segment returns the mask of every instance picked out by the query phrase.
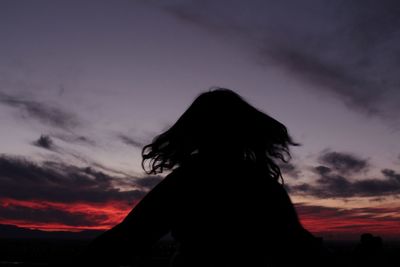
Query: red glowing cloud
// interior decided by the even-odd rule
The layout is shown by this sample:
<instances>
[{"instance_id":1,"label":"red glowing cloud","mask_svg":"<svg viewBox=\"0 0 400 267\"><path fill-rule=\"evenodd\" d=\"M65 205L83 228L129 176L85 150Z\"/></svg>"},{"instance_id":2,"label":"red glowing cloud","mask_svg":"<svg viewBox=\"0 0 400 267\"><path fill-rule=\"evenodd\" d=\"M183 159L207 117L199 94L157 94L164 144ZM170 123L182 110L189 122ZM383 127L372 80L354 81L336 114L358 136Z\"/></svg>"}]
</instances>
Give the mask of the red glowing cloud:
<instances>
[{"instance_id":1,"label":"red glowing cloud","mask_svg":"<svg viewBox=\"0 0 400 267\"><path fill-rule=\"evenodd\" d=\"M400 210L398 207L392 208L387 207L383 208L360 208L346 209L297 204L299 205L296 205L300 219L304 227L315 234L330 239L357 239L363 233L369 232L370 233L383 236L387 238L400 238Z\"/></svg>"},{"instance_id":2,"label":"red glowing cloud","mask_svg":"<svg viewBox=\"0 0 400 267\"><path fill-rule=\"evenodd\" d=\"M66 203L34 200L30 201L25 200L5 199L0 199L0 223L16 225L20 227L50 231L61 230L67 231L94 230L107 230L120 222L134 206L122 201L113 201L101 203ZM400 213L398 208L359 208L347 210L336 208L298 204L296 206L302 223L304 227L318 236L322 236L328 239L356 239L363 233L368 232L390 238L399 238Z\"/></svg>"},{"instance_id":3,"label":"red glowing cloud","mask_svg":"<svg viewBox=\"0 0 400 267\"><path fill-rule=\"evenodd\" d=\"M133 207L125 202L119 201L113 201L102 203L65 203L36 200L29 201L25 200L5 199L0 199L0 223L16 225L21 227L44 230L60 230L75 231L92 229L95 230L106 230L120 222Z\"/></svg>"},{"instance_id":4,"label":"red glowing cloud","mask_svg":"<svg viewBox=\"0 0 400 267\"><path fill-rule=\"evenodd\" d=\"M109 175L91 168L82 168L61 163L48 162L41 164L37 164L22 158L7 157L3 155L0 159L0 224L10 224L22 227L49 231L60 230L73 231L90 230L106 230L119 223L152 186L162 179L159 177L123 177ZM344 209L312 205L296 204L301 221L306 228L318 236L341 239L346 238L358 238L360 234L367 232L392 238L400 238L400 213L398 207L362 208ZM387 172L393 176L398 174ZM124 190L120 188L123 184Z\"/></svg>"}]
</instances>

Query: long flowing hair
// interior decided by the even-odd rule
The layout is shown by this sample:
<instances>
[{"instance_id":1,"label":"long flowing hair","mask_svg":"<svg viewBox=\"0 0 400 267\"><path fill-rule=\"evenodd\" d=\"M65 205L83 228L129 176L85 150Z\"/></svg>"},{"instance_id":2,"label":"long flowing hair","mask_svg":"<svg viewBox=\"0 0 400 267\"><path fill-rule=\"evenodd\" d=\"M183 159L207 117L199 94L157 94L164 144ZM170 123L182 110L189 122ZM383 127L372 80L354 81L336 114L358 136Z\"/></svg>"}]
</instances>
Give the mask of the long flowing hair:
<instances>
[{"instance_id":1,"label":"long flowing hair","mask_svg":"<svg viewBox=\"0 0 400 267\"><path fill-rule=\"evenodd\" d=\"M252 106L236 93L231 90L223 88L216 88L199 95L189 107L169 129L155 137L151 143L143 147L142 154L142 167L149 174L156 174L167 170L171 170L181 165L195 153L214 154L224 157L235 154L245 160L253 161L266 170L270 177L277 180L282 179L281 172L276 160L287 162L291 157L289 149L289 145L297 145L289 135L286 126Z\"/></svg>"}]
</instances>

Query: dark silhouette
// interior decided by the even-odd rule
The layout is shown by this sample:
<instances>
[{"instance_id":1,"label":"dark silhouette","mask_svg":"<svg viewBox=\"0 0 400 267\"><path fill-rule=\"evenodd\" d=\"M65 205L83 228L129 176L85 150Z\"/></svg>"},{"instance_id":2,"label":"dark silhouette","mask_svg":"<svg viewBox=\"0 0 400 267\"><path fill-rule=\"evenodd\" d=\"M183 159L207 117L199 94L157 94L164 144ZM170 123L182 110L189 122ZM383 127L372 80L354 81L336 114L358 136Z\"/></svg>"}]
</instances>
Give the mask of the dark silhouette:
<instances>
[{"instance_id":1,"label":"dark silhouette","mask_svg":"<svg viewBox=\"0 0 400 267\"><path fill-rule=\"evenodd\" d=\"M323 250L319 240L302 227L292 203L282 184L283 180L276 160L286 161L290 158L289 145L298 145L293 142L284 125L249 104L231 90L220 88L201 94L170 129L156 137L151 144L144 147L142 153L143 158L142 167L150 174L171 171L128 215L122 222L93 241L81 258L90 261L113 264L129 263L135 266L144 266L151 252L151 248L161 237L170 232L178 244L178 248L172 260L171 266L290 266L317 265Z\"/></svg>"},{"instance_id":2,"label":"dark silhouette","mask_svg":"<svg viewBox=\"0 0 400 267\"><path fill-rule=\"evenodd\" d=\"M385 260L383 256L383 242L381 236L375 236L369 233L365 233L360 236L360 242L357 246L355 250L354 256L355 260L355 266L379 266L383 264Z\"/></svg>"}]
</instances>

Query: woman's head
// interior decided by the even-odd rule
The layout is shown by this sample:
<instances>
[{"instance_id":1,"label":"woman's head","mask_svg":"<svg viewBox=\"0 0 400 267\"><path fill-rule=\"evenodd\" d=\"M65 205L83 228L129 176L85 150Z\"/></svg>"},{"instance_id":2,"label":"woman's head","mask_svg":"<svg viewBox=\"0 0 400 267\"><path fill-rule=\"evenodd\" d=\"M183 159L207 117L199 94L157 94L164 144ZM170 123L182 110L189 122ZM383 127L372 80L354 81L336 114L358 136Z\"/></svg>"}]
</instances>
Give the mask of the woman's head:
<instances>
[{"instance_id":1,"label":"woman's head","mask_svg":"<svg viewBox=\"0 0 400 267\"><path fill-rule=\"evenodd\" d=\"M296 145L288 134L286 127L281 123L253 107L234 92L228 89L218 88L199 95L173 126L163 133L155 137L152 143L144 147L142 153L143 158L142 165L148 173L158 173L180 165L196 153L216 158L239 157L244 160L250 160L265 165L270 175L276 179L280 178L280 171L274 160L278 159L284 161L290 156L289 145ZM148 159L148 169L145 168L145 164Z\"/></svg>"}]
</instances>

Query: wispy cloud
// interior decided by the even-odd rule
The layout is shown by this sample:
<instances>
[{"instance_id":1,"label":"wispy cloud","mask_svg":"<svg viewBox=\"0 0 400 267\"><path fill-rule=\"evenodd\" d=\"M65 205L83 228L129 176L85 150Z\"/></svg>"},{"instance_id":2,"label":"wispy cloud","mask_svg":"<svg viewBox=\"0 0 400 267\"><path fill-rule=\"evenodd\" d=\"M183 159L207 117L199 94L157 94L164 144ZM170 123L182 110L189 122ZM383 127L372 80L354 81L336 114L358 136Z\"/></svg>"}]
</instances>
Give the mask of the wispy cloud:
<instances>
[{"instance_id":1,"label":"wispy cloud","mask_svg":"<svg viewBox=\"0 0 400 267\"><path fill-rule=\"evenodd\" d=\"M25 99L21 97L13 96L0 92L0 104L8 106L18 110L23 118L30 120L32 119L44 124L57 128L60 128L66 130L70 130L75 128L81 125L81 122L77 115L62 109L62 108L53 106L42 102Z\"/></svg>"},{"instance_id":2,"label":"wispy cloud","mask_svg":"<svg viewBox=\"0 0 400 267\"><path fill-rule=\"evenodd\" d=\"M94 167L103 171L107 173L124 177L132 177L129 173L107 166L95 160L90 157L79 152L73 149L67 148L55 142L52 136L42 134L38 139L32 142L32 145L44 149L57 153L67 159L73 159L78 161L83 164ZM82 136L83 140L75 140L80 137L72 133L68 135L55 135L57 138L67 142L74 143L79 143L83 142L86 146L86 144L95 145L94 140L92 144L91 139L87 139Z\"/></svg>"},{"instance_id":3,"label":"wispy cloud","mask_svg":"<svg viewBox=\"0 0 400 267\"><path fill-rule=\"evenodd\" d=\"M135 148L142 149L142 148L144 145L143 143L129 136L122 134L117 134L117 138L121 140L124 144L135 147Z\"/></svg>"},{"instance_id":4,"label":"wispy cloud","mask_svg":"<svg viewBox=\"0 0 400 267\"><path fill-rule=\"evenodd\" d=\"M400 81L397 71L400 65L398 59L400 39L400 20L398 14L400 10L400 3L394 0L378 1L317 1L307 0L300 3L286 0L280 1L265 0L239 1L223 1L202 0L182 1L165 2L151 1L151 2L186 24L201 28L217 36L221 35L232 38L249 52L257 64L278 66L306 84L305 88L339 98L350 108L368 115L376 116L399 124L399 119L397 115L400 111L400 93L398 89Z\"/></svg>"},{"instance_id":5,"label":"wispy cloud","mask_svg":"<svg viewBox=\"0 0 400 267\"><path fill-rule=\"evenodd\" d=\"M59 139L65 142L70 143L82 145L95 146L96 146L96 141L91 138L87 136L81 135L75 133L69 132L71 133L64 133L60 134L58 133L50 135L55 138Z\"/></svg>"}]
</instances>

